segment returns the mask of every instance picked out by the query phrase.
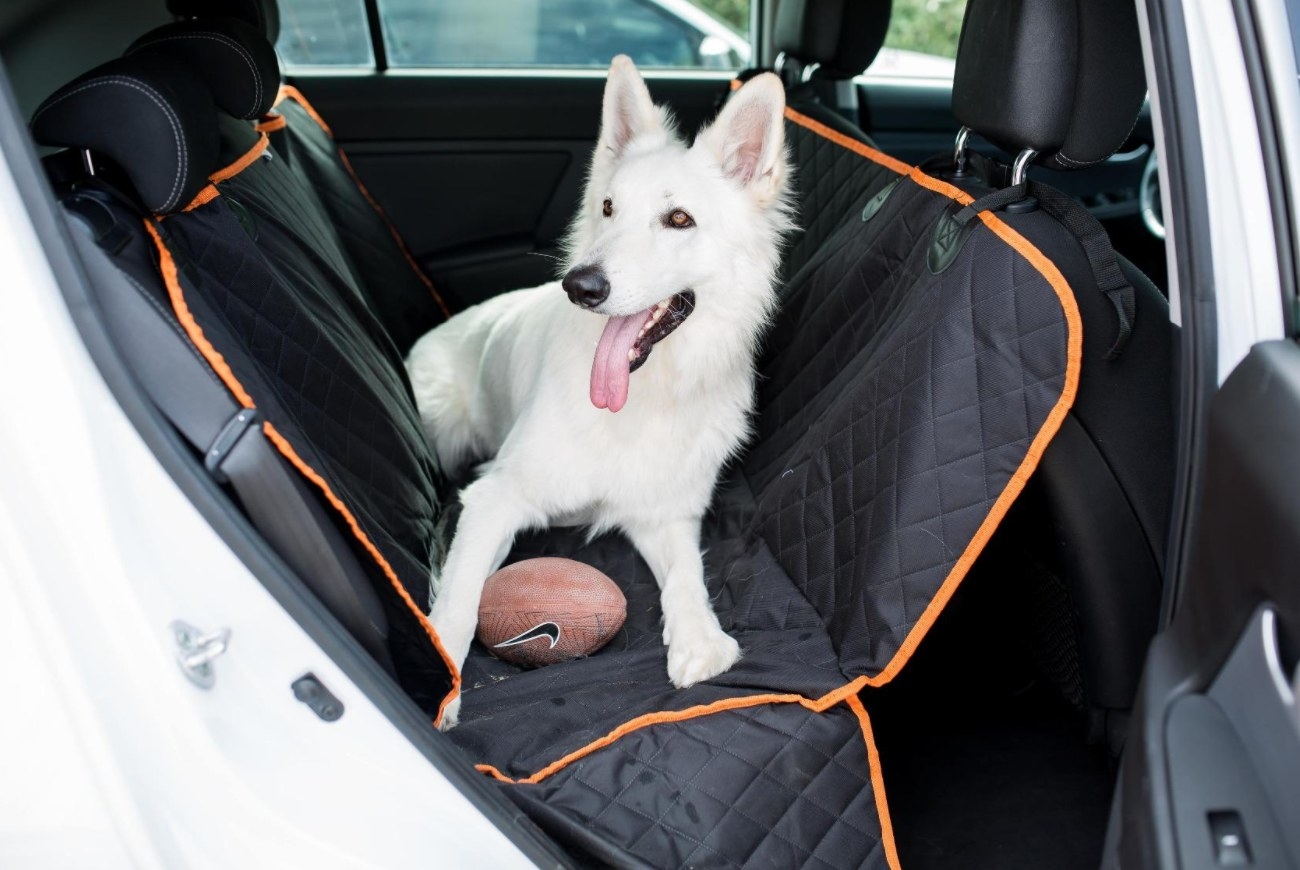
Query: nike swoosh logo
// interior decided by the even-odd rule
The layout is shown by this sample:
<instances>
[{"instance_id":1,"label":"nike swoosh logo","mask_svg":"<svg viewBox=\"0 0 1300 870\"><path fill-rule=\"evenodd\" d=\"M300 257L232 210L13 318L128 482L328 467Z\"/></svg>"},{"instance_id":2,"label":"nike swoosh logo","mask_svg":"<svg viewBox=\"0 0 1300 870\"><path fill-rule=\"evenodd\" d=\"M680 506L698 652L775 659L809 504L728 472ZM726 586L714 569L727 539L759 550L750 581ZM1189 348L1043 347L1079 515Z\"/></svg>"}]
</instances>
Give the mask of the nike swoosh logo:
<instances>
[{"instance_id":1,"label":"nike swoosh logo","mask_svg":"<svg viewBox=\"0 0 1300 870\"><path fill-rule=\"evenodd\" d=\"M540 624L503 642L496 644L493 648L509 647L523 644L541 638L549 638L550 642L549 648L553 649L559 641L561 633L560 627L557 623L548 621Z\"/></svg>"}]
</instances>

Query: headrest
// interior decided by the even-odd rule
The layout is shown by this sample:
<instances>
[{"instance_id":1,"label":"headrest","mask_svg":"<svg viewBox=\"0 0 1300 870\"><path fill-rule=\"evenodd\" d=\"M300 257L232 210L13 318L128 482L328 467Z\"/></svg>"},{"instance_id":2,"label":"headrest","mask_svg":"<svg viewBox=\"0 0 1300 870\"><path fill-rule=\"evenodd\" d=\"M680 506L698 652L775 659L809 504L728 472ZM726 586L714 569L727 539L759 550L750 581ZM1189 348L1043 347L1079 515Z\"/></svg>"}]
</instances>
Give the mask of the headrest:
<instances>
[{"instance_id":1,"label":"headrest","mask_svg":"<svg viewBox=\"0 0 1300 870\"><path fill-rule=\"evenodd\" d=\"M256 28L272 45L278 40L280 29L280 17L277 0L167 0L166 5L169 12L182 19L235 18Z\"/></svg>"},{"instance_id":2,"label":"headrest","mask_svg":"<svg viewBox=\"0 0 1300 870\"><path fill-rule=\"evenodd\" d=\"M890 19L892 0L780 0L777 10L774 45L776 51L782 52L806 65L819 64L821 77L835 79L850 78L859 74L875 59L883 43Z\"/></svg>"},{"instance_id":3,"label":"headrest","mask_svg":"<svg viewBox=\"0 0 1300 870\"><path fill-rule=\"evenodd\" d=\"M243 21L228 18L176 22L151 31L132 44L126 54L147 53L167 55L190 66L207 85L218 107L235 117L247 119L260 118L272 108L279 90L280 74L275 50L262 34Z\"/></svg>"},{"instance_id":4,"label":"headrest","mask_svg":"<svg viewBox=\"0 0 1300 870\"><path fill-rule=\"evenodd\" d=\"M32 134L40 144L85 149L112 159L129 177L143 205L154 213L168 213L188 204L206 183L219 154L215 108L208 90L191 71L166 57L142 55L113 60L90 71L54 93L36 110L31 123Z\"/></svg>"},{"instance_id":5,"label":"headrest","mask_svg":"<svg viewBox=\"0 0 1300 870\"><path fill-rule=\"evenodd\" d=\"M1034 162L1057 169L1080 168L1103 161L1125 142L1140 112L1146 88L1138 22L1133 0L969 0L960 38L953 90L953 111L958 121L1013 154L1030 148L1039 152Z\"/></svg>"}]
</instances>

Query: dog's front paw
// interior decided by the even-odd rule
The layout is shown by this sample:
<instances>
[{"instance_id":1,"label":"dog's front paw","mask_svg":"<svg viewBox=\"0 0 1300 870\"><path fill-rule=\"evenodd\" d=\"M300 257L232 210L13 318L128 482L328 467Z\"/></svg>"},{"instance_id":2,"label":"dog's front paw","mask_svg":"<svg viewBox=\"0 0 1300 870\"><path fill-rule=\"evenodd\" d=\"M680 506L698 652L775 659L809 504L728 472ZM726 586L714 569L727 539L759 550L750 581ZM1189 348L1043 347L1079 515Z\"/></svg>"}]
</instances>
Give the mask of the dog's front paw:
<instances>
[{"instance_id":1,"label":"dog's front paw","mask_svg":"<svg viewBox=\"0 0 1300 870\"><path fill-rule=\"evenodd\" d=\"M462 697L458 695L444 707L438 725L439 730L446 732L457 726Z\"/></svg>"},{"instance_id":2,"label":"dog's front paw","mask_svg":"<svg viewBox=\"0 0 1300 870\"><path fill-rule=\"evenodd\" d=\"M668 674L672 683L679 688L685 688L729 670L740 659L740 648L738 642L715 625L704 629L685 633L677 631L669 645L668 656Z\"/></svg>"}]
</instances>

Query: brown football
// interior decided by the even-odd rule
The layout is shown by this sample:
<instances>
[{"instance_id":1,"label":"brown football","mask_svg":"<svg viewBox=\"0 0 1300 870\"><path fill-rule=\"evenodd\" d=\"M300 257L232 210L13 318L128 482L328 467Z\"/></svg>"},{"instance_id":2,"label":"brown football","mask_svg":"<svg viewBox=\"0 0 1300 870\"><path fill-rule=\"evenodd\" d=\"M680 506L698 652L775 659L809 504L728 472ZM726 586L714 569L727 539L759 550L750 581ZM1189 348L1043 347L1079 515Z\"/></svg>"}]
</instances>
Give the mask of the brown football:
<instances>
[{"instance_id":1,"label":"brown football","mask_svg":"<svg viewBox=\"0 0 1300 870\"><path fill-rule=\"evenodd\" d=\"M502 568L487 579L480 600L477 639L496 656L511 663L532 667L556 663L591 654L603 647L621 628L626 618L626 599L617 585L600 570L570 559L545 557L526 560Z\"/></svg>"}]
</instances>

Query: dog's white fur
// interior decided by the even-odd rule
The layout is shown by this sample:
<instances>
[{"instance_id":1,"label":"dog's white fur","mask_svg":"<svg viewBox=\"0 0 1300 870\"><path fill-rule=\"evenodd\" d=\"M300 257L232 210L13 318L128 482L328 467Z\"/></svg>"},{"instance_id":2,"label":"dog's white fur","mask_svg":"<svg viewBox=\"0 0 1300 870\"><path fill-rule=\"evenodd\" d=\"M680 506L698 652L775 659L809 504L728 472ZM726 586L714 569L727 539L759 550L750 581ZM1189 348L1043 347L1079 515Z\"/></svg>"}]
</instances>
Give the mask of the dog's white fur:
<instances>
[{"instance_id":1,"label":"dog's white fur","mask_svg":"<svg viewBox=\"0 0 1300 870\"><path fill-rule=\"evenodd\" d=\"M596 266L609 278L610 294L593 312L570 303L558 282L502 295L459 314L419 339L407 363L423 422L444 463L454 468L474 459L494 457L461 495L463 511L442 571L431 619L449 656L461 666L473 636L483 581L502 563L518 530L549 525L589 525L593 535L614 527L624 531L648 563L661 589L669 678L681 688L724 672L740 658L739 644L722 631L707 596L699 544L700 525L721 468L747 438L754 393L755 347L772 308L782 234L791 226L785 193L788 168L783 139L784 91L772 74L756 77L733 95L718 117L688 149L677 138L667 112L655 106L633 62L620 55L611 65L604 96L601 131L581 208L567 241L569 267ZM627 406L617 413L595 407L587 394L594 350L608 317L634 314L689 288L696 292L695 312L660 343L630 380ZM666 227L663 218L678 208L694 217L690 229ZM456 724L459 697L444 712L443 727ZM613 216L603 215L605 199L612 201Z\"/></svg>"}]
</instances>

